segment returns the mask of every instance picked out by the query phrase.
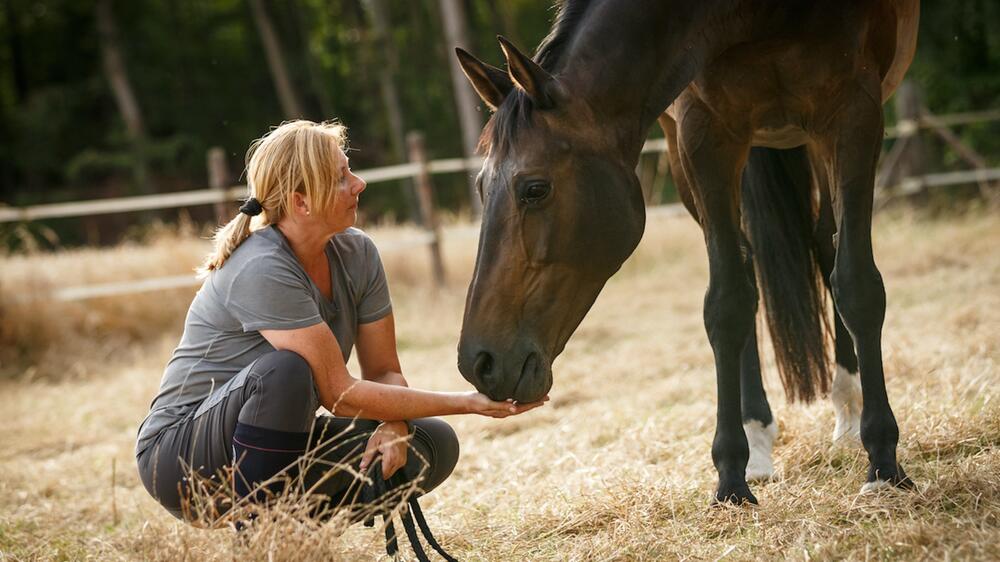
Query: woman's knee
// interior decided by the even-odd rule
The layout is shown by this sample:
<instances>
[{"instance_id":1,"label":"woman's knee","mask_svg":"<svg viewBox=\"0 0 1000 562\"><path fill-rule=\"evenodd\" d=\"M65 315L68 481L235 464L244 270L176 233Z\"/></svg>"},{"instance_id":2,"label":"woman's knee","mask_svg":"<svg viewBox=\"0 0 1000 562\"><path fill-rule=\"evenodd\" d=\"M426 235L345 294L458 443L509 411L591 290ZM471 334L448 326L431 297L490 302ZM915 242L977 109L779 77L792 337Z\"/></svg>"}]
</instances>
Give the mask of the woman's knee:
<instances>
[{"instance_id":1,"label":"woman's knee","mask_svg":"<svg viewBox=\"0 0 1000 562\"><path fill-rule=\"evenodd\" d=\"M429 455L426 461L429 466L419 468L426 470L424 481L421 486L425 491L429 491L442 483L451 474L457 463L460 453L459 441L453 428L446 422L438 418L423 418L412 421L415 428L414 435L414 446L420 455ZM423 461L418 464L423 465Z\"/></svg>"},{"instance_id":2,"label":"woman's knee","mask_svg":"<svg viewBox=\"0 0 1000 562\"><path fill-rule=\"evenodd\" d=\"M286 350L280 350L266 354L257 360L252 369L253 374L259 379L259 384L266 393L279 399L283 396L298 398L315 396L315 390L313 374L307 361L297 353Z\"/></svg>"},{"instance_id":3,"label":"woman's knee","mask_svg":"<svg viewBox=\"0 0 1000 562\"><path fill-rule=\"evenodd\" d=\"M252 407L240 415L240 422L263 427L288 431L308 431L318 403L312 371L306 360L296 353L288 350L281 350L265 354L254 363L251 372L251 391L254 395Z\"/></svg>"}]
</instances>

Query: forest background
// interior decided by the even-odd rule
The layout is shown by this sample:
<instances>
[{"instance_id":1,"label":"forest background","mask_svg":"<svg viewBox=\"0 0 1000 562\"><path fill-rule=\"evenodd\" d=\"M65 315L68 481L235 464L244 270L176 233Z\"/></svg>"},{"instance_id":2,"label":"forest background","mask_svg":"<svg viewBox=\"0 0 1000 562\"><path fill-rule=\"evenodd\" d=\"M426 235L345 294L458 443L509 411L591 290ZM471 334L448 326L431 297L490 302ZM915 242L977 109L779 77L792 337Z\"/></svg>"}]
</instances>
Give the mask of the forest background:
<instances>
[{"instance_id":1,"label":"forest background","mask_svg":"<svg viewBox=\"0 0 1000 562\"><path fill-rule=\"evenodd\" d=\"M319 121L336 117L349 126L353 168L363 169L405 161L404 134L415 129L425 133L431 158L462 156L463 140L449 66L453 53L445 22L449 16L456 18L470 50L492 64L503 66L495 35L503 34L530 53L544 36L557 10L551 2L532 0L171 0L0 0L0 205L17 206L207 188L206 150L222 146L233 183L238 183L246 146L270 127L295 116ZM993 0L924 1L917 55L908 76L917 84L927 106L937 114L1000 108L1000 4ZM183 216L205 225L216 220L210 205L197 208L50 220L29 225L0 225L0 249L21 250L28 239L47 247L113 243L154 220L172 222ZM365 220L408 220L413 214L406 185L398 181L369 190L365 197ZM435 177L438 205L455 212L467 212L470 201L462 173ZM961 139L995 164L1000 153L1000 136L988 125L961 127ZM929 147L925 172L965 167L945 144ZM477 114L483 124L489 113L480 102ZM890 103L886 122L894 122Z\"/></svg>"}]
</instances>

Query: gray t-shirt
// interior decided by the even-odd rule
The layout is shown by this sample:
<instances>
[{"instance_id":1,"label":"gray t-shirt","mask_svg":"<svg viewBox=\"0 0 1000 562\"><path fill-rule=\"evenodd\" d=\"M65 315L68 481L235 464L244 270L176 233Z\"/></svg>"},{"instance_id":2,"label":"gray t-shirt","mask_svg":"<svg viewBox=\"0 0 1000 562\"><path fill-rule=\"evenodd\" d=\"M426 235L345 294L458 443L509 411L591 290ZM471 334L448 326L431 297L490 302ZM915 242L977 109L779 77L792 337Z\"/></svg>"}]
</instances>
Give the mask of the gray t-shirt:
<instances>
[{"instance_id":1,"label":"gray t-shirt","mask_svg":"<svg viewBox=\"0 0 1000 562\"><path fill-rule=\"evenodd\" d=\"M380 320L392 311L383 265L373 242L362 230L351 228L334 236L326 248L330 269L333 300L329 302L308 276L279 228L271 226L254 232L240 244L221 268L210 273L190 306L181 340L165 369L158 394L152 403L150 412L139 429L136 454L141 453L161 431L187 416L216 388L224 384L263 354L275 350L258 331L296 329L326 321L338 341L345 361L350 357L359 325Z\"/></svg>"}]
</instances>

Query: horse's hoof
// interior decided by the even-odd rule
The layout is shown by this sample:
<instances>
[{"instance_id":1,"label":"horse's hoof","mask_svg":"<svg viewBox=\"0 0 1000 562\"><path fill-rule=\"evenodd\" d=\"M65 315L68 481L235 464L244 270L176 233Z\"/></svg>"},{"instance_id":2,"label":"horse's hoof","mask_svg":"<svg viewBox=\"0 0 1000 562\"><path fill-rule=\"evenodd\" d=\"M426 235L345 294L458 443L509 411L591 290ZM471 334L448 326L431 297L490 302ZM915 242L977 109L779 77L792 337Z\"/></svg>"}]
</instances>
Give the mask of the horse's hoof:
<instances>
[{"instance_id":1,"label":"horse's hoof","mask_svg":"<svg viewBox=\"0 0 1000 562\"><path fill-rule=\"evenodd\" d=\"M877 472L878 476L870 473L876 473L876 471L870 471L869 480L861 487L861 494L872 493L889 489L912 490L916 488L915 484L905 473L900 466L897 470L886 478L881 477L884 472L880 471Z\"/></svg>"},{"instance_id":2,"label":"horse's hoof","mask_svg":"<svg viewBox=\"0 0 1000 562\"><path fill-rule=\"evenodd\" d=\"M757 505L758 501L747 485L745 484L735 489L724 491L720 488L716 493L712 503L713 506L730 505L744 506L745 505Z\"/></svg>"},{"instance_id":3,"label":"horse's hoof","mask_svg":"<svg viewBox=\"0 0 1000 562\"><path fill-rule=\"evenodd\" d=\"M766 426L756 420L751 420L743 425L748 442L750 451L745 473L746 482L758 482L771 480L775 473L772 457L773 444L777 434L777 426L774 421Z\"/></svg>"},{"instance_id":4,"label":"horse's hoof","mask_svg":"<svg viewBox=\"0 0 1000 562\"><path fill-rule=\"evenodd\" d=\"M875 493L880 491L894 489L907 490L911 490L915 489L915 484L910 478L905 478L898 481L878 480L867 482L862 486L860 493L862 494Z\"/></svg>"}]
</instances>

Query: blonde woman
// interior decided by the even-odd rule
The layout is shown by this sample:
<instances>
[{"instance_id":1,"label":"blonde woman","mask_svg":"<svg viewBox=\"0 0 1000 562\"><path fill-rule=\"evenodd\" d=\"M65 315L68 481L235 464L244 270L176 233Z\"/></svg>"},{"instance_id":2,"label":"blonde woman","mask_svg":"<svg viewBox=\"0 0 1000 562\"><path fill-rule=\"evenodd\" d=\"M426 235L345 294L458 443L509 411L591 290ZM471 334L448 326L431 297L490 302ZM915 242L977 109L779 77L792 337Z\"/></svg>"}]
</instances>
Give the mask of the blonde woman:
<instances>
[{"instance_id":1,"label":"blonde woman","mask_svg":"<svg viewBox=\"0 0 1000 562\"><path fill-rule=\"evenodd\" d=\"M409 480L423 474L419 487L426 493L449 476L458 459L458 442L451 427L433 416L470 413L500 418L525 412L541 405L496 402L477 392L449 393L411 389L402 375L396 347L392 309L383 268L376 247L365 233L353 227L365 181L351 172L345 152L345 129L337 123L286 122L255 142L248 151L246 175L250 196L238 215L217 233L214 248L200 270L206 280L190 306L182 338L165 369L159 392L139 430L136 452L141 479L148 492L176 517L185 518L189 468L210 479L224 478L225 468L237 465L231 484L237 496L257 501L282 490L277 485L257 486L287 468L312 447L320 459L303 476L331 501L340 502L353 481L349 473L323 474L332 465L359 455L362 472L378 461L385 479L400 470ZM352 377L344 363L356 346L362 377ZM335 415L315 416L319 404ZM419 455L407 453L407 441Z\"/></svg>"}]
</instances>

